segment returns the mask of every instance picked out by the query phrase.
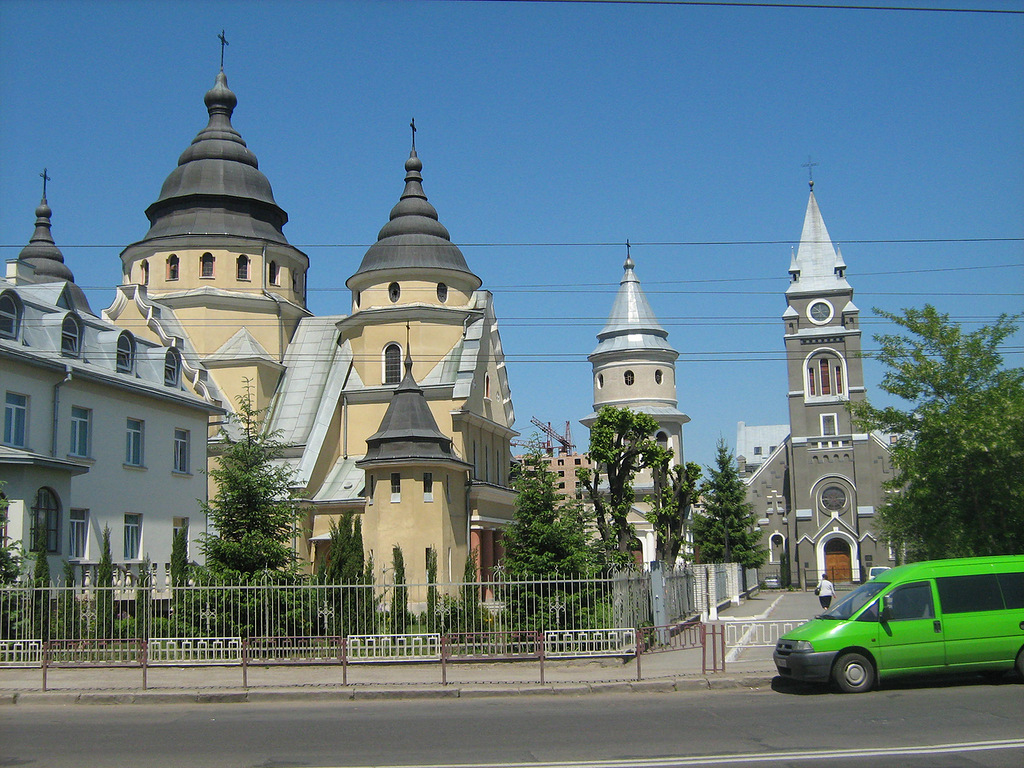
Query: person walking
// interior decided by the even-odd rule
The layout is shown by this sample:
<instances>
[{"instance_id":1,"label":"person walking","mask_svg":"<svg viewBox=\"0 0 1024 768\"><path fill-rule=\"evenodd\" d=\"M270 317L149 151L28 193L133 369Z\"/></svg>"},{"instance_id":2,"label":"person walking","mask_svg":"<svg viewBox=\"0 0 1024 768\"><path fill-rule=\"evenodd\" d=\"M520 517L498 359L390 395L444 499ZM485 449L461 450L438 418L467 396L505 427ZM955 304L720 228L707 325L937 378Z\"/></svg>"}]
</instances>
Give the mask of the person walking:
<instances>
[{"instance_id":1,"label":"person walking","mask_svg":"<svg viewBox=\"0 0 1024 768\"><path fill-rule=\"evenodd\" d=\"M815 594L819 596L819 601L823 609L828 610L835 594L835 588L833 582L828 579L827 573L823 573L820 578L819 582L815 589Z\"/></svg>"}]
</instances>

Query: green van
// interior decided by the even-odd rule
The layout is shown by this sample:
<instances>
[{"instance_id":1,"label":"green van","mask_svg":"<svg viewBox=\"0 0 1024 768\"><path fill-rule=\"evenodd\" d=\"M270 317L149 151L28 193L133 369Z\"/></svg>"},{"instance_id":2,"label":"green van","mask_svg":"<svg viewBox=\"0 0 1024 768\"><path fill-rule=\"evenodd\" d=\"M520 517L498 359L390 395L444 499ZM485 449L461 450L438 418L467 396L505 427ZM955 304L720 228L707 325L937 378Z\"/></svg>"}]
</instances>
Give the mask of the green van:
<instances>
[{"instance_id":1,"label":"green van","mask_svg":"<svg viewBox=\"0 0 1024 768\"><path fill-rule=\"evenodd\" d=\"M877 680L889 676L923 673L965 671L1003 672L1014 669L1024 677L1024 555L925 561L889 569L856 589L824 613L781 637L772 656L781 676L795 680L836 683L843 692L864 692L873 688Z\"/></svg>"}]
</instances>

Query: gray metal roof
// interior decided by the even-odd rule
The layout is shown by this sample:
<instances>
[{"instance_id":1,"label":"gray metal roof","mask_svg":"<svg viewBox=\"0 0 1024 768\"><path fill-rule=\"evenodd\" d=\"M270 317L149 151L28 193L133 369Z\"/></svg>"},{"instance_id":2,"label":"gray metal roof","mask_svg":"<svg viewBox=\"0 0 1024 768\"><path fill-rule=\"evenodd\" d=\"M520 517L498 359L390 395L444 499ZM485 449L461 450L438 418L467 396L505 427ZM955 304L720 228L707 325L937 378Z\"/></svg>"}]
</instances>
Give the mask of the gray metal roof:
<instances>
[{"instance_id":1,"label":"gray metal roof","mask_svg":"<svg viewBox=\"0 0 1024 768\"><path fill-rule=\"evenodd\" d=\"M228 88L226 76L222 70L217 76L214 87L205 94L205 101L210 121L179 158L177 167L164 182L158 199L145 212L152 225L145 239L173 236L222 234L262 239L287 244L282 229L289 217L277 204L268 179L258 168L258 161L238 132L231 126L231 117L237 102L235 94Z\"/></svg>"},{"instance_id":2,"label":"gray metal roof","mask_svg":"<svg viewBox=\"0 0 1024 768\"><path fill-rule=\"evenodd\" d=\"M408 356L405 362L405 376L396 389L378 431L367 439L367 452L365 458L358 462L359 466L380 462L422 460L464 463L456 457L452 449L452 440L440 431L428 405L422 389L412 376L412 360Z\"/></svg>"},{"instance_id":3,"label":"gray metal roof","mask_svg":"<svg viewBox=\"0 0 1024 768\"><path fill-rule=\"evenodd\" d=\"M591 356L609 352L658 350L676 353L667 340L668 333L659 323L645 296L634 270L635 264L628 255L624 265L624 274L606 325L598 335L599 342Z\"/></svg>"},{"instance_id":4,"label":"gray metal roof","mask_svg":"<svg viewBox=\"0 0 1024 768\"><path fill-rule=\"evenodd\" d=\"M836 290L852 290L844 275L846 266L842 257L835 249L824 222L815 197L812 185L807 207L799 246L791 261L790 272L798 277L787 287L787 294Z\"/></svg>"},{"instance_id":5,"label":"gray metal roof","mask_svg":"<svg viewBox=\"0 0 1024 768\"><path fill-rule=\"evenodd\" d=\"M428 201L422 187L422 164L414 148L405 164L405 188L398 203L393 207L387 224L380 230L377 241L365 254L358 270L348 281L349 287L356 276L372 271L398 269L434 269L461 272L475 280L474 289L482 282L469 268L461 251L450 239L447 229L439 222L436 210Z\"/></svg>"},{"instance_id":6,"label":"gray metal roof","mask_svg":"<svg viewBox=\"0 0 1024 768\"><path fill-rule=\"evenodd\" d=\"M68 308L94 315L83 291L74 281L74 275L64 262L64 256L54 241L51 232L51 222L52 210L48 205L45 193L35 211L36 219L34 232L29 242L19 253L18 260L33 267L31 281L35 283L49 283L66 282L66 295L72 304Z\"/></svg>"}]
</instances>

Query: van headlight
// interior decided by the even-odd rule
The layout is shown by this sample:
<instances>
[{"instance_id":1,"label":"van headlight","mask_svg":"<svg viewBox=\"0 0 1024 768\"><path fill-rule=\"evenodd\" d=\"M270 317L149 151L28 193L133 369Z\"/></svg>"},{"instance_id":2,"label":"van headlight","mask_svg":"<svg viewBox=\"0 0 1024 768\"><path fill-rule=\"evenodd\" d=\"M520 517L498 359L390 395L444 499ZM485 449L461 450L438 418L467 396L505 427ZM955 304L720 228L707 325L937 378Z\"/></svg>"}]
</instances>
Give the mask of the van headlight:
<instances>
[{"instance_id":1,"label":"van headlight","mask_svg":"<svg viewBox=\"0 0 1024 768\"><path fill-rule=\"evenodd\" d=\"M801 640L802 641L795 641L792 645L792 652L813 652L813 647L810 642Z\"/></svg>"}]
</instances>

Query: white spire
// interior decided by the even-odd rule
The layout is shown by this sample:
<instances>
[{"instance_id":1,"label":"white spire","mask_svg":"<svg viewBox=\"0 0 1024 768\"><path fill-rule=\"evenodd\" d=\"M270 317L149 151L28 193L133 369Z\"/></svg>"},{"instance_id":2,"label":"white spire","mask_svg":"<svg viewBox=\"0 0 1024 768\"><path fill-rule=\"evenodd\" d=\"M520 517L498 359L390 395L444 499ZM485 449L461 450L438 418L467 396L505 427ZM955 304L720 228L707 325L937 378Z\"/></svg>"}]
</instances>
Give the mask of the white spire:
<instances>
[{"instance_id":1,"label":"white spire","mask_svg":"<svg viewBox=\"0 0 1024 768\"><path fill-rule=\"evenodd\" d=\"M795 293L814 292L850 288L845 278L845 263L834 247L817 204L812 187L809 198L799 246L790 266L791 276L795 271L799 278L792 282L787 290L787 294Z\"/></svg>"}]
</instances>

